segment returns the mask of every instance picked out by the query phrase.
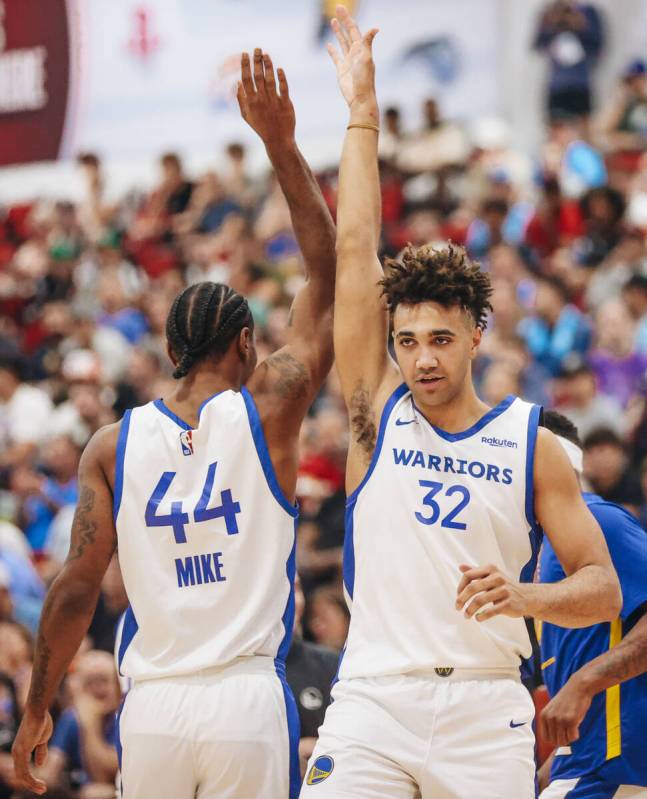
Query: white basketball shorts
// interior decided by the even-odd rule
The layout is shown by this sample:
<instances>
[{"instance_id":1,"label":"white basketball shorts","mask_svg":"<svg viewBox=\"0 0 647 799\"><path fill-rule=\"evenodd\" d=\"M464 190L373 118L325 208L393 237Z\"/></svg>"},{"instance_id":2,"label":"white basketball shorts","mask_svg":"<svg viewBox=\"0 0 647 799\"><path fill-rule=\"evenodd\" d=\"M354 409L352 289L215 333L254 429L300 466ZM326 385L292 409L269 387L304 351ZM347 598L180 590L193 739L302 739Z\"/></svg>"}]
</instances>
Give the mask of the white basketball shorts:
<instances>
[{"instance_id":1,"label":"white basketball shorts","mask_svg":"<svg viewBox=\"0 0 647 799\"><path fill-rule=\"evenodd\" d=\"M509 674L479 680L480 673L455 670L449 676L427 675L351 679L337 683L333 690L333 702L328 708L301 792L301 799L464 799L471 796L480 799L535 799L534 733L532 727L535 705L524 686Z\"/></svg>"},{"instance_id":2,"label":"white basketball shorts","mask_svg":"<svg viewBox=\"0 0 647 799\"><path fill-rule=\"evenodd\" d=\"M298 798L300 781L298 757L298 715L294 699L283 678L284 670L269 658L248 658L222 669L185 676L136 682L127 695L117 719L118 751L120 755L122 794L124 799L287 799Z\"/></svg>"}]
</instances>

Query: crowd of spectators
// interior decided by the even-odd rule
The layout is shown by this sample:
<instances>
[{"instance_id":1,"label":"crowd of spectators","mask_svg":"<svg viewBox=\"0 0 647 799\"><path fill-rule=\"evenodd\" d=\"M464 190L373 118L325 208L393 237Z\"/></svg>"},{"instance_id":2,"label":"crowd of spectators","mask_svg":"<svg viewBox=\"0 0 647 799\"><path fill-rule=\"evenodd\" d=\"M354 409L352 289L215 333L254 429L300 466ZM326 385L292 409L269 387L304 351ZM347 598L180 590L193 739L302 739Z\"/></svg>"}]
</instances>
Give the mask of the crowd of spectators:
<instances>
[{"instance_id":1,"label":"crowd of spectators","mask_svg":"<svg viewBox=\"0 0 647 799\"><path fill-rule=\"evenodd\" d=\"M552 59L544 143L531 158L513 149L504 121L486 120L468 127L446 118L431 97L421 110L422 125L402 119L398 107L385 108L380 145L383 215L382 255L396 256L405 243L461 243L492 277L494 309L474 372L481 397L494 406L510 393L561 411L577 424L584 442L584 473L592 489L647 521L647 69L641 60L628 63L609 102L597 106L590 89L590 75L603 42L603 23L591 5L550 2L539 26L534 46ZM273 175L251 175L243 146L233 142L205 175L187 175L177 153L162 155L158 185L149 193L134 190L115 205L105 201L105 167L97 155L85 152L77 161L85 179L85 198L75 205L62 198L0 208L0 798L12 796L9 752L28 684L35 632L45 592L65 558L77 492L76 471L82 449L99 426L118 420L125 410L166 394L172 382L164 335L166 315L174 295L190 281L225 281L248 297L255 317L260 358L282 345L291 300L302 279L302 268L285 201ZM344 465L348 431L337 378L333 370L303 427L297 492L302 511L298 532L299 610L291 670L306 732L302 754L305 758L328 699L327 688L350 618L342 594L341 568L344 526ZM52 752L46 771L51 797L112 797L117 767L110 719L120 698L112 657L117 623L127 604L117 561L108 571L90 633L58 698ZM336 196L336 165L317 176L333 214Z\"/></svg>"}]
</instances>

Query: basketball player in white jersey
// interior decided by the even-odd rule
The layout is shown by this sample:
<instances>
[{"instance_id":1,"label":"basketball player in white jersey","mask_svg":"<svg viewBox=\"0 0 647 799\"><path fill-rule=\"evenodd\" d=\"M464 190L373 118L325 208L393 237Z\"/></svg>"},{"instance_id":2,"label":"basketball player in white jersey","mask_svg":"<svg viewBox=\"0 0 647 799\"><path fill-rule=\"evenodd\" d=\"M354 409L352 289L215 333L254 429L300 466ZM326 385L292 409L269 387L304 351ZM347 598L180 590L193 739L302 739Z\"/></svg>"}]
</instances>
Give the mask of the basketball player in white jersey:
<instances>
[{"instance_id":1,"label":"basketball player in white jersey","mask_svg":"<svg viewBox=\"0 0 647 799\"><path fill-rule=\"evenodd\" d=\"M401 262L391 262L384 276L377 254L380 231L380 200L377 156L378 116L371 46L375 30L363 36L343 8L338 8L339 20L333 23L342 54L331 47L342 91L351 111L340 167L334 336L337 363L353 432L347 468L348 499L344 567L345 588L352 607L349 633L329 707L301 794L304 799L472 799L529 799L534 796L533 704L519 677L520 660L531 655L524 615L578 627L613 618L621 604L619 585L600 531L582 501L571 466L553 434L537 429L540 409L511 396L493 409L478 400L470 375L490 305L490 282L459 248L408 247ZM557 585L532 585L541 524L558 552L569 577ZM386 350L390 310L397 365Z\"/></svg>"},{"instance_id":2,"label":"basketball player in white jersey","mask_svg":"<svg viewBox=\"0 0 647 799\"><path fill-rule=\"evenodd\" d=\"M52 727L48 708L92 618L103 575L116 548L130 602L119 647L120 672L135 681L118 718L123 790L125 799L294 799L299 792L298 719L295 703L285 681L285 661L293 625L294 601L297 441L301 421L332 364L332 306L334 291L334 226L316 182L295 144L295 119L284 74L278 70L279 93L271 61L257 49L252 62L244 55L238 96L243 116L262 138L288 202L310 279L294 298L287 344L257 367L252 315L245 299L226 285L211 283L191 285L175 299L167 321L168 348L179 383L173 394L126 413L121 423L100 430L85 449L79 471L80 494L67 562L51 588L43 611L28 702L13 751L19 785L42 794L46 786L29 772L29 757L35 749L36 764L43 762Z\"/></svg>"}]
</instances>

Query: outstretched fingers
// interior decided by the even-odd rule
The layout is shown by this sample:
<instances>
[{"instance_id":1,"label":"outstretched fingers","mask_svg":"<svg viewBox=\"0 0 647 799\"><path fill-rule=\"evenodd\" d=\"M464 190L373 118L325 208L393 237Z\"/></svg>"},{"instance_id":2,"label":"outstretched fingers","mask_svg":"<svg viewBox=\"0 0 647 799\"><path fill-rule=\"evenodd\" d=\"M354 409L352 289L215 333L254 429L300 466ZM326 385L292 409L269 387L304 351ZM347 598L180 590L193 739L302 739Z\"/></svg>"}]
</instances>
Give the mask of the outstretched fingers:
<instances>
[{"instance_id":1,"label":"outstretched fingers","mask_svg":"<svg viewBox=\"0 0 647 799\"><path fill-rule=\"evenodd\" d=\"M331 27L336 38L340 46L343 55L346 56L350 49L351 43L338 19L334 18L331 21Z\"/></svg>"},{"instance_id":2,"label":"outstretched fingers","mask_svg":"<svg viewBox=\"0 0 647 799\"><path fill-rule=\"evenodd\" d=\"M289 99L289 88L286 76L284 71L282 68L278 68L277 73L280 92L280 96L285 99Z\"/></svg>"},{"instance_id":3,"label":"outstretched fingers","mask_svg":"<svg viewBox=\"0 0 647 799\"><path fill-rule=\"evenodd\" d=\"M252 77L250 59L248 52L243 52L241 58L241 81L244 92L248 97L253 96L255 92L255 86Z\"/></svg>"},{"instance_id":4,"label":"outstretched fingers","mask_svg":"<svg viewBox=\"0 0 647 799\"><path fill-rule=\"evenodd\" d=\"M265 77L263 63L262 51L259 47L254 50L253 65L253 69L254 81L256 85L256 89L259 94L264 95L266 91Z\"/></svg>"},{"instance_id":5,"label":"outstretched fingers","mask_svg":"<svg viewBox=\"0 0 647 799\"><path fill-rule=\"evenodd\" d=\"M326 44L326 48L336 68L337 68L341 65L343 60L335 47L330 43Z\"/></svg>"},{"instance_id":6,"label":"outstretched fingers","mask_svg":"<svg viewBox=\"0 0 647 799\"><path fill-rule=\"evenodd\" d=\"M336 9L337 16L343 30L347 38L351 44L356 41L360 41L362 37L360 30L356 22L350 14L346 7L339 5Z\"/></svg>"},{"instance_id":7,"label":"outstretched fingers","mask_svg":"<svg viewBox=\"0 0 647 799\"><path fill-rule=\"evenodd\" d=\"M373 28L364 35L363 40L366 45L369 49L372 49L373 40L379 31L377 28Z\"/></svg>"},{"instance_id":8,"label":"outstretched fingers","mask_svg":"<svg viewBox=\"0 0 647 799\"><path fill-rule=\"evenodd\" d=\"M273 64L269 54L265 53L262 57L263 59L265 88L269 96L276 96L276 82Z\"/></svg>"},{"instance_id":9,"label":"outstretched fingers","mask_svg":"<svg viewBox=\"0 0 647 799\"><path fill-rule=\"evenodd\" d=\"M242 82L238 81L236 95L240 111L243 119L247 119L248 107L247 98Z\"/></svg>"}]
</instances>

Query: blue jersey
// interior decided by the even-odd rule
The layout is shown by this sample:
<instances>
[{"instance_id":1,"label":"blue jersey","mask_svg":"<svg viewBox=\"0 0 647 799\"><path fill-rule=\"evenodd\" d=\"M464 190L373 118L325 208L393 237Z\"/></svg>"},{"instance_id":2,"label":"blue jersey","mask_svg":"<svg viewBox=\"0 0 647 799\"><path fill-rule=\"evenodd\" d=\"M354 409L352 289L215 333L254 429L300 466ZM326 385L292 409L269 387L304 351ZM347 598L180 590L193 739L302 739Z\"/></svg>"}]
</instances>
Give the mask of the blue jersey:
<instances>
[{"instance_id":1,"label":"blue jersey","mask_svg":"<svg viewBox=\"0 0 647 799\"><path fill-rule=\"evenodd\" d=\"M619 620L609 623L603 623L580 629L567 629L546 622L541 625L540 645L544 681L551 697L555 696L573 674L586 664L619 643L640 617L639 609L647 602L647 534L633 516L617 505L607 502L592 494L583 494L586 503L602 529L622 588L623 604ZM601 769L606 779L613 783L647 786L647 673L595 695L579 730L580 738L570 746L571 753L555 757L551 773L551 780L573 778ZM553 583L564 579L565 574L548 540L544 539L540 563L540 582Z\"/></svg>"}]
</instances>

